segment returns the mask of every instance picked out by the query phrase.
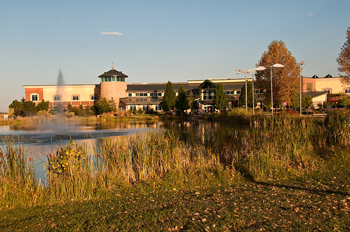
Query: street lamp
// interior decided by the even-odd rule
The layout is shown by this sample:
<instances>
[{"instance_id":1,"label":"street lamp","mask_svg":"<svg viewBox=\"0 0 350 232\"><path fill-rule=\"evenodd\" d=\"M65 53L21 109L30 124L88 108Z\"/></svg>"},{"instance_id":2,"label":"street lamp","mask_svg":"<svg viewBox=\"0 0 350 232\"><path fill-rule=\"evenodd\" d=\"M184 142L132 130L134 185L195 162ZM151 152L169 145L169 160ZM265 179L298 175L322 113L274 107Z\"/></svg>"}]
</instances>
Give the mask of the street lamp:
<instances>
[{"instance_id":1,"label":"street lamp","mask_svg":"<svg viewBox=\"0 0 350 232\"><path fill-rule=\"evenodd\" d=\"M271 66L260 66L255 69L255 70L260 71L266 70L266 68L270 67L271 79L271 102L272 116L273 118L273 91L272 76L272 72L273 68L282 68L285 66L281 64L276 63L278 64L275 64Z\"/></svg>"},{"instance_id":2,"label":"street lamp","mask_svg":"<svg viewBox=\"0 0 350 232\"><path fill-rule=\"evenodd\" d=\"M248 96L247 91L247 73L251 73L255 71L252 69L250 69L246 71L240 70L236 70L237 74L245 74L245 92L246 108L246 113L247 111L247 100ZM254 113L254 88L253 90L253 115Z\"/></svg>"},{"instance_id":3,"label":"street lamp","mask_svg":"<svg viewBox=\"0 0 350 232\"><path fill-rule=\"evenodd\" d=\"M300 74L299 72L300 76L300 114L302 117L302 86L301 82L302 84L301 77L301 71L302 73L301 65L305 65L305 62L303 61L299 62L301 63L296 63L299 65L300 69Z\"/></svg>"}]
</instances>

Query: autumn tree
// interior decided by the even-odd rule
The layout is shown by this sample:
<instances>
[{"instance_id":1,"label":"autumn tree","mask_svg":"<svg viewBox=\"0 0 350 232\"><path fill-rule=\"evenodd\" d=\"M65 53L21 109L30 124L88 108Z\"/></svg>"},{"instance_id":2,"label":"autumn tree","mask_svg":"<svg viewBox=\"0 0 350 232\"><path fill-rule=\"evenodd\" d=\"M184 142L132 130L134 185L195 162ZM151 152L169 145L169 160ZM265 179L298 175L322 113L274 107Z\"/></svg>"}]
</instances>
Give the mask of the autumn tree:
<instances>
[{"instance_id":1,"label":"autumn tree","mask_svg":"<svg viewBox=\"0 0 350 232\"><path fill-rule=\"evenodd\" d=\"M252 90L253 90L251 81L248 81L247 84L247 95L248 93L247 103L248 107L252 107L253 105L253 94ZM245 84L244 84L241 90L241 94L239 98L239 105L243 107L246 103L246 98L245 94L246 94L245 88ZM257 101L255 93L254 95L254 107L258 106L257 105Z\"/></svg>"},{"instance_id":2,"label":"autumn tree","mask_svg":"<svg viewBox=\"0 0 350 232\"><path fill-rule=\"evenodd\" d=\"M176 94L174 90L173 89L172 83L169 81L168 80L162 102L161 104L164 110L165 111L169 111L169 110L174 108L176 99Z\"/></svg>"},{"instance_id":3,"label":"autumn tree","mask_svg":"<svg viewBox=\"0 0 350 232\"><path fill-rule=\"evenodd\" d=\"M340 77L341 75L341 82L344 84L350 84L350 26L346 32L346 41L342 47L338 57L336 60L339 66L338 69L339 72L341 72Z\"/></svg>"},{"instance_id":4,"label":"autumn tree","mask_svg":"<svg viewBox=\"0 0 350 232\"><path fill-rule=\"evenodd\" d=\"M175 105L176 109L180 111L181 114L183 114L184 110L190 109L189 108L189 102L186 95L186 92L183 85L181 85L178 90L178 94L176 98Z\"/></svg>"},{"instance_id":5,"label":"autumn tree","mask_svg":"<svg viewBox=\"0 0 350 232\"><path fill-rule=\"evenodd\" d=\"M292 105L293 99L299 91L299 84L300 66L297 64L295 59L285 45L284 41L273 41L268 47L268 51L263 53L261 59L256 66L264 66L267 68L265 70L256 72L256 83L258 88L266 90L263 94L265 98L264 103L266 105L270 105L267 103L271 102L271 70L272 72L273 96L274 104L279 105L286 101L288 105ZM275 64L281 64L285 66L282 68L270 68Z\"/></svg>"},{"instance_id":6,"label":"autumn tree","mask_svg":"<svg viewBox=\"0 0 350 232\"><path fill-rule=\"evenodd\" d=\"M228 106L229 102L225 92L222 85L221 84L217 84L216 87L216 89L214 97L214 102L215 108L220 109L218 110L222 110L224 109Z\"/></svg>"}]
</instances>

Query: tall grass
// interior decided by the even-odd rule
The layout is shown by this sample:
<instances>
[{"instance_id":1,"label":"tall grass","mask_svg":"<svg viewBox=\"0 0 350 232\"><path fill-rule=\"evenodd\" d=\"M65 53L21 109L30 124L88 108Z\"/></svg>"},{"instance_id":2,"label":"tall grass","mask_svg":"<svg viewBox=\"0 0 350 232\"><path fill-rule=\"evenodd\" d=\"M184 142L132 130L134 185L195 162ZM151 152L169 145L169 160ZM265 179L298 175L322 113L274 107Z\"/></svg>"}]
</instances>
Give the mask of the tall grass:
<instances>
[{"instance_id":1,"label":"tall grass","mask_svg":"<svg viewBox=\"0 0 350 232\"><path fill-rule=\"evenodd\" d=\"M99 144L89 156L85 147L72 141L64 147L58 147L57 151L48 153L47 174L47 179L44 186L36 181L33 163L29 158L24 148L13 143L9 140L5 141L6 149L0 153L0 201L0 209L8 208L78 200L102 198L134 186L143 186L144 191L155 191L159 188L189 188L200 185L238 181L242 175L250 180L257 181L278 178L285 178L301 175L311 171L322 169L328 160L333 160L339 163L350 163L349 134L349 112L336 112L329 114L325 121L309 118L282 116L270 118L259 115L253 117L239 116L232 116L247 121L255 121L254 126L236 127L220 127L213 130L206 130L202 133L187 131L187 135L166 131L148 132L144 134L139 133L129 137L107 138L99 140ZM215 123L207 123L208 127L215 128Z\"/></svg>"},{"instance_id":2,"label":"tall grass","mask_svg":"<svg viewBox=\"0 0 350 232\"><path fill-rule=\"evenodd\" d=\"M37 181L35 174L34 160L29 157L27 152L22 144L16 143L7 136L3 141L3 149L0 148L0 209L6 208L10 208L14 206L32 206L40 203L44 191L44 187L41 183Z\"/></svg>"}]
</instances>

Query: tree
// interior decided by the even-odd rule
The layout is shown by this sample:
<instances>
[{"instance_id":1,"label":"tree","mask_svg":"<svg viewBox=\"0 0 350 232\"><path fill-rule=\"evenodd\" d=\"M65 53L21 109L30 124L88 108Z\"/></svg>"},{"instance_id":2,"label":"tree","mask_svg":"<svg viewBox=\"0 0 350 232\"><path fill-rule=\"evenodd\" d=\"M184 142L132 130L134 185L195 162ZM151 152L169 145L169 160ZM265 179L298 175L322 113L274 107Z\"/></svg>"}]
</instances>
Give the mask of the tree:
<instances>
[{"instance_id":1,"label":"tree","mask_svg":"<svg viewBox=\"0 0 350 232\"><path fill-rule=\"evenodd\" d=\"M191 110L194 109L195 105L194 98L192 90L191 90L188 98L189 106Z\"/></svg>"},{"instance_id":2,"label":"tree","mask_svg":"<svg viewBox=\"0 0 350 232\"><path fill-rule=\"evenodd\" d=\"M308 96L302 95L302 107L306 109L310 108L313 104L313 101L311 96L309 94ZM295 109L300 109L300 96L297 95L294 99L293 101L293 105Z\"/></svg>"},{"instance_id":3,"label":"tree","mask_svg":"<svg viewBox=\"0 0 350 232\"><path fill-rule=\"evenodd\" d=\"M187 98L185 90L183 85L181 85L178 90L178 94L176 98L175 105L176 109L180 111L181 114L183 114L184 110L190 109L189 108L189 102Z\"/></svg>"},{"instance_id":4,"label":"tree","mask_svg":"<svg viewBox=\"0 0 350 232\"><path fill-rule=\"evenodd\" d=\"M248 107L252 107L253 105L253 99L252 84L249 80L247 83L247 92L248 96L247 101ZM246 95L245 87L245 83L241 90L241 94L239 98L239 105L243 107L246 103L246 98L245 93ZM258 106L257 105L257 101L255 93L254 95L254 107Z\"/></svg>"},{"instance_id":5,"label":"tree","mask_svg":"<svg viewBox=\"0 0 350 232\"><path fill-rule=\"evenodd\" d=\"M104 97L102 98L100 98L96 103L96 108L97 114L101 114L107 112L111 112L116 110L116 104L113 99L109 100L108 100Z\"/></svg>"},{"instance_id":6,"label":"tree","mask_svg":"<svg viewBox=\"0 0 350 232\"><path fill-rule=\"evenodd\" d=\"M49 101L46 101L42 100L36 107L37 111L39 111L43 110L48 111L49 107Z\"/></svg>"},{"instance_id":7,"label":"tree","mask_svg":"<svg viewBox=\"0 0 350 232\"><path fill-rule=\"evenodd\" d=\"M344 75L340 74L341 78L341 82L344 84L350 84L350 26L346 32L346 41L342 47L338 57L336 60L339 66L338 69L339 72L344 73L342 74Z\"/></svg>"},{"instance_id":8,"label":"tree","mask_svg":"<svg viewBox=\"0 0 350 232\"><path fill-rule=\"evenodd\" d=\"M169 81L168 80L163 98L162 103L161 103L164 110L165 111L169 111L169 110L174 108L176 99L176 94L174 90L173 89L172 83Z\"/></svg>"},{"instance_id":9,"label":"tree","mask_svg":"<svg viewBox=\"0 0 350 232\"><path fill-rule=\"evenodd\" d=\"M228 100L225 92L222 85L221 84L217 84L216 87L216 89L214 97L214 104L217 109L221 110L225 109L228 105L229 101Z\"/></svg>"},{"instance_id":10,"label":"tree","mask_svg":"<svg viewBox=\"0 0 350 232\"><path fill-rule=\"evenodd\" d=\"M23 106L22 102L21 102L17 100L12 100L14 101L10 104L8 108L12 108L13 109L13 113L15 116L19 116L22 115Z\"/></svg>"},{"instance_id":11,"label":"tree","mask_svg":"<svg viewBox=\"0 0 350 232\"><path fill-rule=\"evenodd\" d=\"M37 114L37 111L35 103L32 101L25 101L21 104L23 104L23 116L32 116Z\"/></svg>"},{"instance_id":12,"label":"tree","mask_svg":"<svg viewBox=\"0 0 350 232\"><path fill-rule=\"evenodd\" d=\"M286 47L283 41L273 41L268 47L268 51L263 53L261 59L256 66L267 66L271 66L278 63L284 65L284 68L272 68L273 96L274 104L279 105L283 102L287 102L291 106L293 101L292 101L299 91L299 83L300 67L291 53ZM256 83L258 88L266 90L263 94L265 98L264 105L269 105L265 103L271 102L271 67L266 67L266 70L256 72Z\"/></svg>"}]
</instances>

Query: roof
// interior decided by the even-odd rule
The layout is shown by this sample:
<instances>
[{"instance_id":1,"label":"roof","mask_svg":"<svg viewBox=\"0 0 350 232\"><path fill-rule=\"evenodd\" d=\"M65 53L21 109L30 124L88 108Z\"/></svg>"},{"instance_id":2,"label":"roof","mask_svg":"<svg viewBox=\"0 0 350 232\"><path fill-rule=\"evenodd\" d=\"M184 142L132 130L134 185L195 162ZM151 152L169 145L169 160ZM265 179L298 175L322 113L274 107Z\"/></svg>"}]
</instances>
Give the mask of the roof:
<instances>
[{"instance_id":1,"label":"roof","mask_svg":"<svg viewBox=\"0 0 350 232\"><path fill-rule=\"evenodd\" d=\"M127 84L127 92L147 91L149 92L156 91L164 91L166 88L167 83L138 83L136 84ZM194 85L186 83L172 83L172 84L174 90L178 90L181 85L183 85L185 89L185 91L194 89L198 87L198 85Z\"/></svg>"},{"instance_id":2,"label":"roof","mask_svg":"<svg viewBox=\"0 0 350 232\"><path fill-rule=\"evenodd\" d=\"M120 71L118 71L112 68L112 69L107 72L104 73L97 77L100 77L98 78L107 77L128 77L128 76L124 74Z\"/></svg>"},{"instance_id":3,"label":"roof","mask_svg":"<svg viewBox=\"0 0 350 232\"><path fill-rule=\"evenodd\" d=\"M167 88L166 87L167 83L135 83L131 84L127 84L127 92L132 92L145 91L149 92L156 91L154 92L163 91ZM186 82L172 83L173 87L173 88L176 92L182 84L183 85L186 91L198 89L200 89L200 85L201 87L203 83L213 83L209 80L207 80L200 84L198 83L190 83ZM242 88L244 84L244 80L241 82L231 82L221 83L223 86L224 90L237 90ZM214 83L215 86L218 83Z\"/></svg>"}]
</instances>

